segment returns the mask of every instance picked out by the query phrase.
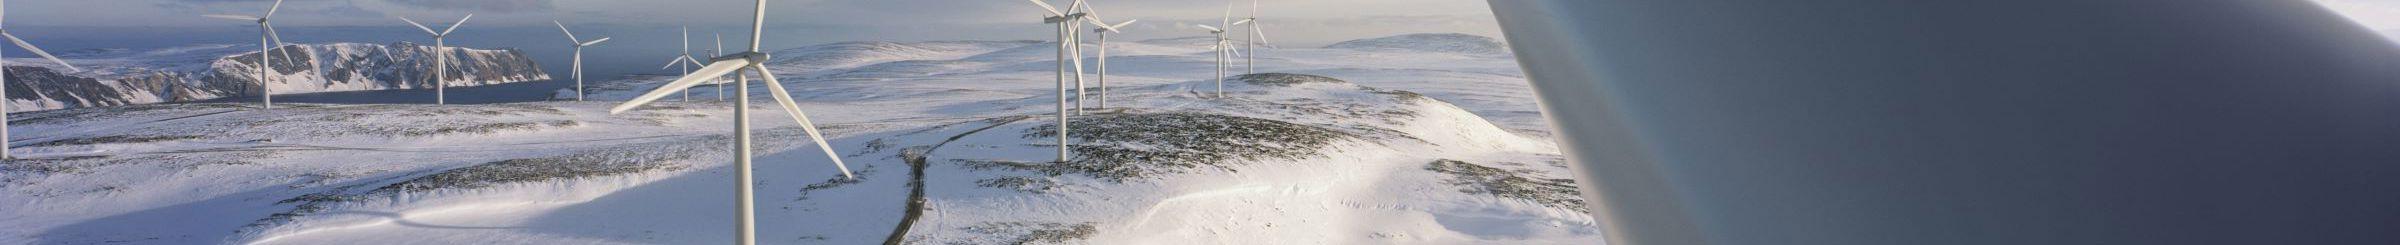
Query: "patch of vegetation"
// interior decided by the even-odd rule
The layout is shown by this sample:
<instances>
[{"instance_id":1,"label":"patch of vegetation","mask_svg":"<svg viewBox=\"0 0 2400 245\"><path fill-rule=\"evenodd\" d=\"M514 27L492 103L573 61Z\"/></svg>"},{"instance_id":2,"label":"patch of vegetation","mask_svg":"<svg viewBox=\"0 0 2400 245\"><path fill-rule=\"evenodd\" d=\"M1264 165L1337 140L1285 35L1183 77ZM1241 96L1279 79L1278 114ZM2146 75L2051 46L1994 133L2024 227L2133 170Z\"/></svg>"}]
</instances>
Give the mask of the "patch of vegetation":
<instances>
[{"instance_id":1,"label":"patch of vegetation","mask_svg":"<svg viewBox=\"0 0 2400 245\"><path fill-rule=\"evenodd\" d=\"M1049 193L1065 185L1049 178L1044 178L1017 176L1008 176L999 178L985 179L976 181L977 185L981 187L1012 190L1022 192L1036 194L1042 194Z\"/></svg>"},{"instance_id":2,"label":"patch of vegetation","mask_svg":"<svg viewBox=\"0 0 2400 245\"><path fill-rule=\"evenodd\" d=\"M996 222L985 222L962 229L968 232L998 237L998 244L1056 244L1087 239L1098 232L1095 223L1089 222L1069 224L1063 223ZM992 243L969 243L954 242L950 244L994 244Z\"/></svg>"},{"instance_id":3,"label":"patch of vegetation","mask_svg":"<svg viewBox=\"0 0 2400 245\"><path fill-rule=\"evenodd\" d=\"M1100 114L1073 119L1074 132L1069 135L1081 142L1070 147L1076 157L1064 163L1037 164L1000 161L966 161L971 168L1001 168L1036 171L1053 175L1078 174L1118 182L1156 174L1181 173L1195 168L1210 167L1229 170L1235 161L1252 161L1272 159L1294 159L1315 155L1317 151L1337 141L1353 139L1356 135L1314 126L1266 119L1199 113L1149 113L1145 114ZM1022 138L1056 138L1055 123L1028 128Z\"/></svg>"},{"instance_id":4,"label":"patch of vegetation","mask_svg":"<svg viewBox=\"0 0 2400 245\"><path fill-rule=\"evenodd\" d=\"M576 178L617 175L662 170L680 169L683 165L671 164L677 160L693 158L696 153L688 152L655 153L635 151L593 151L563 156L505 160L454 169L393 184L377 189L375 193L419 192L446 189L471 189L488 187L495 184L545 181Z\"/></svg>"},{"instance_id":5,"label":"patch of vegetation","mask_svg":"<svg viewBox=\"0 0 2400 245\"><path fill-rule=\"evenodd\" d=\"M1397 101L1407 103L1414 103L1428 100L1427 96L1414 92L1402 90L1390 90L1371 87L1363 87L1367 92L1385 95L1393 97Z\"/></svg>"},{"instance_id":6,"label":"patch of vegetation","mask_svg":"<svg viewBox=\"0 0 2400 245\"><path fill-rule=\"evenodd\" d=\"M42 147L65 146L81 145L114 144L148 143L155 142L199 139L203 136L187 135L112 135L108 136L82 138L78 138L50 141L28 145L28 147Z\"/></svg>"},{"instance_id":7,"label":"patch of vegetation","mask_svg":"<svg viewBox=\"0 0 2400 245\"><path fill-rule=\"evenodd\" d=\"M1253 85L1286 87L1294 85L1312 83L1321 83L1344 84L1349 83L1346 81L1322 76L1286 73L1257 73L1237 76L1235 79L1243 81Z\"/></svg>"},{"instance_id":8,"label":"patch of vegetation","mask_svg":"<svg viewBox=\"0 0 2400 245\"><path fill-rule=\"evenodd\" d=\"M1584 202L1572 179L1548 179L1524 177L1535 174L1532 172L1513 171L1449 159L1441 159L1429 163L1424 169L1451 175L1444 183L1459 186L1459 191L1469 194L1487 194L1505 198L1524 200L1555 208L1576 209L1583 208Z\"/></svg>"},{"instance_id":9,"label":"patch of vegetation","mask_svg":"<svg viewBox=\"0 0 2400 245\"><path fill-rule=\"evenodd\" d=\"M69 173L80 173L92 166L102 165L99 161L94 161L108 158L104 156L70 156L57 158L36 158L12 159L0 162L0 170L13 175L22 173L27 174L43 175Z\"/></svg>"}]
</instances>

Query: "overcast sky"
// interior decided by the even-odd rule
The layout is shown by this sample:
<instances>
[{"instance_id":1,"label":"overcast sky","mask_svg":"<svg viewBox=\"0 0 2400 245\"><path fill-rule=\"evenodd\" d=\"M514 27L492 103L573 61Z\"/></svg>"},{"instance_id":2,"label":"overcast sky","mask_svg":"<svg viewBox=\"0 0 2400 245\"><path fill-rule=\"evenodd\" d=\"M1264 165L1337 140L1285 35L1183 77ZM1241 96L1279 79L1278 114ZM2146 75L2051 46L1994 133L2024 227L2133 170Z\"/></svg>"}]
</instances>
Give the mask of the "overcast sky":
<instances>
[{"instance_id":1,"label":"overcast sky","mask_svg":"<svg viewBox=\"0 0 2400 245\"><path fill-rule=\"evenodd\" d=\"M745 29L749 22L750 0L287 0L275 20L286 36L306 36L310 33L293 33L292 28L390 27L413 31L395 17L406 17L422 22L451 22L469 12L476 15L465 28L548 27L553 19L577 26L598 25L620 28L690 25L700 28ZM1051 36L1039 22L1043 11L1023 0L769 0L769 27L803 32L821 40L1045 39ZM1316 45L1357 38L1422 32L1457 32L1497 36L1498 29L1484 0L1261 0L1260 18L1266 20L1270 41ZM9 26L208 27L241 27L247 22L202 18L200 14L233 14L256 15L263 13L273 0L15 0L7 2ZM1195 36L1205 34L1189 24L1217 23L1228 2L1207 0L1103 0L1092 2L1108 20L1141 19L1125 36L1136 38ZM1236 15L1247 15L1249 1L1242 1ZM172 38L153 35L127 34L129 38ZM1062 9L1066 0L1053 0Z\"/></svg>"}]
</instances>

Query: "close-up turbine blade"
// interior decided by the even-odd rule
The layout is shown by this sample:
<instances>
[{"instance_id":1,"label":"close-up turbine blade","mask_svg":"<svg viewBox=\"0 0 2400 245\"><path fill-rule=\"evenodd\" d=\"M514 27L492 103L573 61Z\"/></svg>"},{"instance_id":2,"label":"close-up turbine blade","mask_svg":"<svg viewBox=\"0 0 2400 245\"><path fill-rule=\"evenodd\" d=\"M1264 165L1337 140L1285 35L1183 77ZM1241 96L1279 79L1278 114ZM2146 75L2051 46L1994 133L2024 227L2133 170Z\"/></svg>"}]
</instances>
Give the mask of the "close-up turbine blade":
<instances>
[{"instance_id":1,"label":"close-up turbine blade","mask_svg":"<svg viewBox=\"0 0 2400 245\"><path fill-rule=\"evenodd\" d=\"M1050 13L1054 16L1065 16L1066 14L1060 11L1052 5L1048 4L1042 0L1028 0L1037 5Z\"/></svg>"},{"instance_id":2,"label":"close-up turbine blade","mask_svg":"<svg viewBox=\"0 0 2400 245\"><path fill-rule=\"evenodd\" d=\"M432 30L428 27L412 20L404 17L397 17L399 18L415 27L419 28L427 33L431 35L441 35L441 33Z\"/></svg>"},{"instance_id":3,"label":"close-up turbine blade","mask_svg":"<svg viewBox=\"0 0 2400 245\"><path fill-rule=\"evenodd\" d=\"M1200 28L1208 30L1212 32L1219 32L1223 31L1222 29L1207 25L1194 25Z\"/></svg>"},{"instance_id":4,"label":"close-up turbine blade","mask_svg":"<svg viewBox=\"0 0 2400 245\"><path fill-rule=\"evenodd\" d=\"M576 43L580 45L581 40L575 37L571 31L566 27L561 22L554 20L554 24L558 26L561 31L569 38L571 43Z\"/></svg>"},{"instance_id":5,"label":"close-up turbine blade","mask_svg":"<svg viewBox=\"0 0 2400 245\"><path fill-rule=\"evenodd\" d=\"M813 124L800 109L792 97L779 83L777 79L767 70L762 67L757 67L753 69L762 75L762 79L771 95L776 101L791 117L795 119L802 129L837 166L846 178L855 178L852 173L836 152L818 131Z\"/></svg>"},{"instance_id":6,"label":"close-up turbine blade","mask_svg":"<svg viewBox=\"0 0 2400 245\"><path fill-rule=\"evenodd\" d=\"M274 45L278 54L284 58L283 60L286 65L292 65L294 60L295 60L284 42L280 40L279 34L271 25L263 27Z\"/></svg>"},{"instance_id":7,"label":"close-up turbine blade","mask_svg":"<svg viewBox=\"0 0 2400 245\"><path fill-rule=\"evenodd\" d=\"M58 58L11 34L0 32L0 36L3 36L17 46L33 53L43 58L59 64L66 67L70 70L80 72L80 69Z\"/></svg>"},{"instance_id":8,"label":"close-up turbine blade","mask_svg":"<svg viewBox=\"0 0 2400 245\"><path fill-rule=\"evenodd\" d=\"M716 77L731 73L751 63L746 60L728 60L716 62L659 87L651 91L610 109L610 114L618 114L666 97L702 83L711 80Z\"/></svg>"},{"instance_id":9,"label":"close-up turbine blade","mask_svg":"<svg viewBox=\"0 0 2400 245\"><path fill-rule=\"evenodd\" d=\"M260 17L264 18L270 18L278 11L283 0L277 0L272 6L271 4L270 10Z\"/></svg>"},{"instance_id":10,"label":"close-up turbine blade","mask_svg":"<svg viewBox=\"0 0 2400 245\"><path fill-rule=\"evenodd\" d=\"M468 14L458 21L454 23L446 29L438 35L446 35L457 29L474 16L473 14Z\"/></svg>"},{"instance_id":11,"label":"close-up turbine blade","mask_svg":"<svg viewBox=\"0 0 2400 245\"><path fill-rule=\"evenodd\" d=\"M590 46L594 45L610 40L610 38L608 37L603 37L598 39L597 39L579 44L579 46Z\"/></svg>"},{"instance_id":12,"label":"close-up turbine blade","mask_svg":"<svg viewBox=\"0 0 2400 245\"><path fill-rule=\"evenodd\" d=\"M1253 19L1244 19L1232 23L1227 26L1233 26L1247 24L1253 21Z\"/></svg>"}]
</instances>

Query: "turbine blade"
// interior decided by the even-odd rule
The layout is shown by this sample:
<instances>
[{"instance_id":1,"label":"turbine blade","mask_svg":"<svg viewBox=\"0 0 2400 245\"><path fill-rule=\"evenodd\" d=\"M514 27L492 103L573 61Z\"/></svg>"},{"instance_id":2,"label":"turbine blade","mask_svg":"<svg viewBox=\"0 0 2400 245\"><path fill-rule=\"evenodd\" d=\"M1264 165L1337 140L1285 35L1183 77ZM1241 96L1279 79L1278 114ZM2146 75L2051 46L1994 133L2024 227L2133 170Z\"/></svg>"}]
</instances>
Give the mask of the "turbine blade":
<instances>
[{"instance_id":1,"label":"turbine blade","mask_svg":"<svg viewBox=\"0 0 2400 245\"><path fill-rule=\"evenodd\" d=\"M1128 20L1115 25L1112 25L1111 28L1112 30L1116 29L1120 29L1122 28L1138 21L1138 19L1134 19L1132 20Z\"/></svg>"},{"instance_id":2,"label":"turbine blade","mask_svg":"<svg viewBox=\"0 0 2400 245\"><path fill-rule=\"evenodd\" d=\"M1066 14L1060 11L1052 5L1048 4L1042 0L1028 0L1037 5L1050 13L1054 16L1065 16Z\"/></svg>"},{"instance_id":3,"label":"turbine blade","mask_svg":"<svg viewBox=\"0 0 2400 245\"><path fill-rule=\"evenodd\" d=\"M1253 21L1253 19L1242 19L1244 20L1236 21L1229 25L1230 26L1240 25L1247 24Z\"/></svg>"},{"instance_id":4,"label":"turbine blade","mask_svg":"<svg viewBox=\"0 0 2400 245\"><path fill-rule=\"evenodd\" d=\"M784 109L790 116L794 118L804 131L837 166L846 178L855 178L836 152L818 131L812 122L808 119L785 89L779 85L779 81L772 75L771 71L765 70L762 65L754 69L759 72L771 95Z\"/></svg>"},{"instance_id":5,"label":"turbine blade","mask_svg":"<svg viewBox=\"0 0 2400 245\"><path fill-rule=\"evenodd\" d=\"M751 63L745 59L716 62L644 94L610 109L610 114L618 114L658 100L710 80L715 77L735 72Z\"/></svg>"},{"instance_id":6,"label":"turbine blade","mask_svg":"<svg viewBox=\"0 0 2400 245\"><path fill-rule=\"evenodd\" d=\"M1196 25L1197 27L1202 28L1208 30L1212 32L1222 32L1223 30L1219 28L1202 24L1204 25Z\"/></svg>"},{"instance_id":7,"label":"turbine blade","mask_svg":"<svg viewBox=\"0 0 2400 245\"><path fill-rule=\"evenodd\" d=\"M271 26L262 26L270 38L274 43L275 49L280 55L285 57L284 63L288 66L293 64L294 59L289 50L284 42L280 40L279 33Z\"/></svg>"},{"instance_id":8,"label":"turbine blade","mask_svg":"<svg viewBox=\"0 0 2400 245\"><path fill-rule=\"evenodd\" d=\"M412 20L404 17L399 17L399 18L415 27L419 28L427 33L431 35L441 35L441 33L433 31L428 27Z\"/></svg>"},{"instance_id":9,"label":"turbine blade","mask_svg":"<svg viewBox=\"0 0 2400 245\"><path fill-rule=\"evenodd\" d=\"M212 18L249 21L256 21L262 18L259 17L242 15L215 14L207 14L201 16Z\"/></svg>"},{"instance_id":10,"label":"turbine blade","mask_svg":"<svg viewBox=\"0 0 2400 245\"><path fill-rule=\"evenodd\" d=\"M1086 7L1086 4L1084 0L1076 0L1071 3L1071 5L1065 10L1071 12L1078 11Z\"/></svg>"},{"instance_id":11,"label":"turbine blade","mask_svg":"<svg viewBox=\"0 0 2400 245\"><path fill-rule=\"evenodd\" d=\"M439 35L446 35L450 33L456 29L461 26L471 18L474 14L468 14L459 21L454 23L449 27L440 33Z\"/></svg>"},{"instance_id":12,"label":"turbine blade","mask_svg":"<svg viewBox=\"0 0 2400 245\"><path fill-rule=\"evenodd\" d=\"M690 56L679 56L673 59L660 69L667 69L672 68L676 65L680 64Z\"/></svg>"},{"instance_id":13,"label":"turbine blade","mask_svg":"<svg viewBox=\"0 0 2400 245\"><path fill-rule=\"evenodd\" d=\"M571 43L577 43L578 45L582 45L581 43L582 41L573 35L574 34L565 27L561 22L554 20L554 24L558 26L561 31L569 38Z\"/></svg>"},{"instance_id":14,"label":"turbine blade","mask_svg":"<svg viewBox=\"0 0 2400 245\"><path fill-rule=\"evenodd\" d=\"M686 58L682 60L684 61L695 66L701 66L705 67L707 65L700 62L696 61L696 59Z\"/></svg>"},{"instance_id":15,"label":"turbine blade","mask_svg":"<svg viewBox=\"0 0 2400 245\"><path fill-rule=\"evenodd\" d=\"M277 0L271 7L269 11L265 13L262 17L262 19L266 18L270 18L278 11L283 0Z\"/></svg>"},{"instance_id":16,"label":"turbine blade","mask_svg":"<svg viewBox=\"0 0 2400 245\"><path fill-rule=\"evenodd\" d=\"M610 40L610 38L608 37L602 37L602 38L586 42L579 44L579 46L589 46L594 45Z\"/></svg>"},{"instance_id":17,"label":"turbine blade","mask_svg":"<svg viewBox=\"0 0 2400 245\"><path fill-rule=\"evenodd\" d=\"M58 58L11 34L0 32L0 36L3 36L17 46L33 53L43 58L57 63L68 68L69 70L79 72L82 70Z\"/></svg>"},{"instance_id":18,"label":"turbine blade","mask_svg":"<svg viewBox=\"0 0 2400 245\"><path fill-rule=\"evenodd\" d=\"M1258 44L1264 46L1272 46L1263 33L1263 28L1261 25L1264 23L1255 23L1251 25L1251 33Z\"/></svg>"}]
</instances>

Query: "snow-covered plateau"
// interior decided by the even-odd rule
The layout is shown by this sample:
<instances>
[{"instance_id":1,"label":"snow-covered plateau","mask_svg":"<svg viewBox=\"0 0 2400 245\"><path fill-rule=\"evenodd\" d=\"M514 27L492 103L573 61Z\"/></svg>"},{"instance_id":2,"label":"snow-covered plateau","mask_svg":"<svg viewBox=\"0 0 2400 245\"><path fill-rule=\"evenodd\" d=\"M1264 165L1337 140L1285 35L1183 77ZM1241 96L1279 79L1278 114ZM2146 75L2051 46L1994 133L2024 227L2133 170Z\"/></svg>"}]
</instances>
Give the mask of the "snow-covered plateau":
<instances>
[{"instance_id":1,"label":"snow-covered plateau","mask_svg":"<svg viewBox=\"0 0 2400 245\"><path fill-rule=\"evenodd\" d=\"M1245 75L1238 58L1220 86L1212 50L1173 39L1110 42L1105 108L1097 74L1087 74L1082 114L1069 117L1072 158L1056 162L1057 43L1026 41L854 42L779 50L770 66L858 176L847 180L755 82L750 84L756 150L758 240L767 244L1597 244L1601 233L1587 214L1513 57L1505 53L1456 52L1456 38L1414 39L1402 37L1377 40L1373 48L1289 48L1256 50L1257 73ZM670 77L633 76L595 84L597 101L459 105L288 105L265 111L248 104L194 103L75 108L24 113L10 118L17 158L0 168L0 244L715 244L733 241L732 102L719 101L719 87L695 86L688 100L678 97L614 116L606 108L663 83ZM1086 72L1097 73L1097 43L1085 44ZM1396 48L1413 39L1434 50Z\"/></svg>"}]
</instances>

